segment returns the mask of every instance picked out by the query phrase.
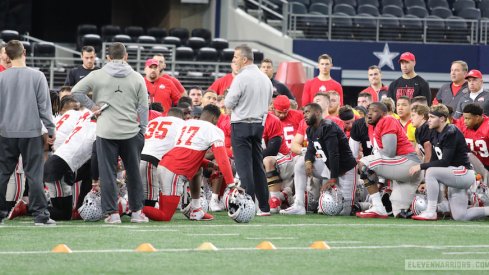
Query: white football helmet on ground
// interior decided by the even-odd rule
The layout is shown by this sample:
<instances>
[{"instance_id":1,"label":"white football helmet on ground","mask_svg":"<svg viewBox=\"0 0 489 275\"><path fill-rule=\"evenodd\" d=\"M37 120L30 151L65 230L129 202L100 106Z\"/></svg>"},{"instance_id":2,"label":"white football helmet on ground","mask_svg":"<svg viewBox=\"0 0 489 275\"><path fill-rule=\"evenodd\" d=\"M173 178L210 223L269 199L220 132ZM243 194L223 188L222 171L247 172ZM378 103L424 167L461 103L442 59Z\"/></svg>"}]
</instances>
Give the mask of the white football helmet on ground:
<instances>
[{"instance_id":1,"label":"white football helmet on ground","mask_svg":"<svg viewBox=\"0 0 489 275\"><path fill-rule=\"evenodd\" d=\"M322 193L319 199L319 209L323 214L333 216L340 214L343 208L343 197L340 191L336 188L332 188Z\"/></svg>"},{"instance_id":2,"label":"white football helmet on ground","mask_svg":"<svg viewBox=\"0 0 489 275\"><path fill-rule=\"evenodd\" d=\"M255 205L253 200L250 195L246 194L243 190L234 189L230 190L227 202L228 206L228 214L231 219L238 223L248 223L254 218L256 211Z\"/></svg>"},{"instance_id":3,"label":"white football helmet on ground","mask_svg":"<svg viewBox=\"0 0 489 275\"><path fill-rule=\"evenodd\" d=\"M81 217L84 221L97 221L102 219L103 217L103 213L101 203L101 197L100 193L93 192L89 192L85 197L82 205L78 210L79 213Z\"/></svg>"},{"instance_id":4,"label":"white football helmet on ground","mask_svg":"<svg viewBox=\"0 0 489 275\"><path fill-rule=\"evenodd\" d=\"M411 205L411 210L414 215L419 215L419 214L427 209L427 199L425 194L416 194Z\"/></svg>"}]
</instances>

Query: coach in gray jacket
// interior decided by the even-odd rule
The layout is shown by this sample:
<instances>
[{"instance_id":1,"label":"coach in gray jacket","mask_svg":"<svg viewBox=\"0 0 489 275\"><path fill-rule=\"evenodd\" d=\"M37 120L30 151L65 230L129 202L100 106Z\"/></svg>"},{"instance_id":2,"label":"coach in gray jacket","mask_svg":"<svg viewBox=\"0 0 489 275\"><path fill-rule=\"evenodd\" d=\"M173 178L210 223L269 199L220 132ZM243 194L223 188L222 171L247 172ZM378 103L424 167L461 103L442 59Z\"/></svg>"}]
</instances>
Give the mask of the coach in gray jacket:
<instances>
[{"instance_id":1,"label":"coach in gray jacket","mask_svg":"<svg viewBox=\"0 0 489 275\"><path fill-rule=\"evenodd\" d=\"M49 88L46 78L42 72L26 67L25 49L20 41L12 40L7 43L6 52L12 63L12 67L0 74L0 223L6 217L10 207L6 203L5 198L8 180L14 171L19 159L19 155L22 155L23 165L29 187L29 208L33 213L35 225L55 225L47 209L47 199L44 193L43 176L44 152L43 148L42 125L46 128L49 136L48 143L53 144L55 137L55 127L52 113Z\"/></svg>"},{"instance_id":2,"label":"coach in gray jacket","mask_svg":"<svg viewBox=\"0 0 489 275\"><path fill-rule=\"evenodd\" d=\"M141 211L143 207L143 189L139 169L139 164L144 143L144 135L148 120L148 94L143 77L132 69L127 63L127 53L125 47L122 43L114 43L109 48L109 62L102 69L93 71L76 84L72 90L73 96L79 100L81 104L97 113L101 105L108 104L108 108L101 113L97 120L96 139L96 146L102 197L102 210L109 216L105 219L106 223L121 223L118 208L118 189L116 181L116 169L118 155L122 159L127 176L127 185L130 211L132 211L131 222L147 222L148 220ZM86 96L91 90L93 94L91 100Z\"/></svg>"},{"instance_id":3,"label":"coach in gray jacket","mask_svg":"<svg viewBox=\"0 0 489 275\"><path fill-rule=\"evenodd\" d=\"M241 45L235 48L234 56L232 61L240 72L235 76L225 100L225 107L232 110L231 117L231 140L237 173L241 181L241 185L251 197L255 198L255 191L259 204L260 210L259 215L270 215L270 210L268 202L269 195L265 173L263 165L263 157L261 143L267 112L272 99L273 91L273 87L270 79L253 64L254 58L252 49L246 45Z\"/></svg>"},{"instance_id":4,"label":"coach in gray jacket","mask_svg":"<svg viewBox=\"0 0 489 275\"><path fill-rule=\"evenodd\" d=\"M483 82L482 73L478 70L471 70L465 77L468 83L468 92L464 92L458 104L455 112L453 116L457 119L463 116L463 110L465 106L471 103L475 103L482 107L485 116L489 116L489 91L483 89Z\"/></svg>"}]
</instances>

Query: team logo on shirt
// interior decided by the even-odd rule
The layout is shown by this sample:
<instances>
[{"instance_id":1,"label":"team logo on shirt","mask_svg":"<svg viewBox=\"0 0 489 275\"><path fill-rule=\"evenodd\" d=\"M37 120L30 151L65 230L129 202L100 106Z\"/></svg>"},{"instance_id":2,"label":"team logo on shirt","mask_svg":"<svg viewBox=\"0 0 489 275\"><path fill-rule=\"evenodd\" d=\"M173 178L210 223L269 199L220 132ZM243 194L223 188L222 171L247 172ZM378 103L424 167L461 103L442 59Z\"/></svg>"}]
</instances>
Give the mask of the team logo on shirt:
<instances>
[{"instance_id":1,"label":"team logo on shirt","mask_svg":"<svg viewBox=\"0 0 489 275\"><path fill-rule=\"evenodd\" d=\"M161 90L165 89L165 85L164 84L160 84L159 89L163 89Z\"/></svg>"},{"instance_id":2,"label":"team logo on shirt","mask_svg":"<svg viewBox=\"0 0 489 275\"><path fill-rule=\"evenodd\" d=\"M115 89L115 93L119 92L121 93L124 91L120 90L120 86L119 85L116 91Z\"/></svg>"},{"instance_id":3,"label":"team logo on shirt","mask_svg":"<svg viewBox=\"0 0 489 275\"><path fill-rule=\"evenodd\" d=\"M323 85L319 88L319 92L326 92L327 90L325 86Z\"/></svg>"}]
</instances>

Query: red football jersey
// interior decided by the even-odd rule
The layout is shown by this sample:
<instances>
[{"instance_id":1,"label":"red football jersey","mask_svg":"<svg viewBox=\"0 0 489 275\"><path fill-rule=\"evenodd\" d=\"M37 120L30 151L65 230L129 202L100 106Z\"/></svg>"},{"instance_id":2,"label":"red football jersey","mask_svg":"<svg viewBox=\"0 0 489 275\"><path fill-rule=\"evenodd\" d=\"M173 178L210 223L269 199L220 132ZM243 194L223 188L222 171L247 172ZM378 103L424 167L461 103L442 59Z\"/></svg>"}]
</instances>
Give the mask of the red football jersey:
<instances>
[{"instance_id":1,"label":"red football jersey","mask_svg":"<svg viewBox=\"0 0 489 275\"><path fill-rule=\"evenodd\" d=\"M279 118L274 115L269 113L267 116L262 137L265 146L268 142L268 141L274 137L279 136L282 138L282 142L280 147L279 152L284 155L288 154L290 151L289 147L287 145L283 134L283 130L281 122Z\"/></svg>"},{"instance_id":2,"label":"red football jersey","mask_svg":"<svg viewBox=\"0 0 489 275\"><path fill-rule=\"evenodd\" d=\"M226 151L229 158L233 157L232 151L231 146L232 148L231 141L231 129L230 116L231 115L221 114L219 118L216 126L221 129L224 133L225 139L225 143Z\"/></svg>"},{"instance_id":3,"label":"red football jersey","mask_svg":"<svg viewBox=\"0 0 489 275\"><path fill-rule=\"evenodd\" d=\"M303 91L302 98L302 107L312 102L315 95L319 92L327 92L333 90L337 92L340 96L340 105L343 106L343 90L341 84L336 81L332 79L325 81L320 81L317 77L310 80L306 81Z\"/></svg>"},{"instance_id":4,"label":"red football jersey","mask_svg":"<svg viewBox=\"0 0 489 275\"><path fill-rule=\"evenodd\" d=\"M224 94L224 91L230 87L234 77L231 72L228 74L227 74L223 77L219 78L212 83L208 90L212 90L216 92L219 96L220 95Z\"/></svg>"},{"instance_id":5,"label":"red football jersey","mask_svg":"<svg viewBox=\"0 0 489 275\"><path fill-rule=\"evenodd\" d=\"M160 77L153 83L149 81L145 78L146 85L150 98L150 102L157 102L161 103L164 109L162 114L166 116L169 110L172 106L177 104L181 96L180 92L178 90L173 83L168 78Z\"/></svg>"},{"instance_id":6,"label":"red football jersey","mask_svg":"<svg viewBox=\"0 0 489 275\"><path fill-rule=\"evenodd\" d=\"M369 133L369 137L373 145L375 150L383 149L382 136L386 134L395 134L397 137L397 147L396 154L397 156L415 152L413 145L408 140L405 130L402 127L398 120L391 116L387 115L379 119L374 129L373 125L368 125Z\"/></svg>"},{"instance_id":7,"label":"red football jersey","mask_svg":"<svg viewBox=\"0 0 489 275\"><path fill-rule=\"evenodd\" d=\"M469 129L462 123L458 125L465 138L465 139L470 151L482 162L484 166L489 166L489 152L488 148L489 140L489 117L484 117L483 121L477 130Z\"/></svg>"},{"instance_id":8,"label":"red football jersey","mask_svg":"<svg viewBox=\"0 0 489 275\"><path fill-rule=\"evenodd\" d=\"M161 77L163 77L172 81L172 82L180 93L181 94L185 93L185 89L178 79L168 74L165 74Z\"/></svg>"},{"instance_id":9,"label":"red football jersey","mask_svg":"<svg viewBox=\"0 0 489 275\"><path fill-rule=\"evenodd\" d=\"M291 146L292 140L293 140L298 128L300 123L304 118L303 114L301 111L290 109L288 112L286 117L282 120L280 120L283 130L283 136L285 140L287 147L290 148Z\"/></svg>"}]
</instances>

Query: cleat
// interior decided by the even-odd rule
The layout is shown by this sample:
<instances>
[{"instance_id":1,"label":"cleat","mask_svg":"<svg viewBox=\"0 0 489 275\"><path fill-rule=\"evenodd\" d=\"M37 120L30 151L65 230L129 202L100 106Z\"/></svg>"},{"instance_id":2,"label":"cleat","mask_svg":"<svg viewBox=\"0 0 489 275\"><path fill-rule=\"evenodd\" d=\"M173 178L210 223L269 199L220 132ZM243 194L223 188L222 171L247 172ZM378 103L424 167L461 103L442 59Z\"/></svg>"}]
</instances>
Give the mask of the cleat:
<instances>
[{"instance_id":1,"label":"cleat","mask_svg":"<svg viewBox=\"0 0 489 275\"><path fill-rule=\"evenodd\" d=\"M214 219L215 218L211 215L205 212L204 212L202 208L198 208L196 209L192 209L191 208L189 220L204 221L209 221Z\"/></svg>"},{"instance_id":2,"label":"cleat","mask_svg":"<svg viewBox=\"0 0 489 275\"><path fill-rule=\"evenodd\" d=\"M412 219L415 220L433 221L436 221L437 219L437 213L435 212L422 211L419 215L412 216Z\"/></svg>"},{"instance_id":3,"label":"cleat","mask_svg":"<svg viewBox=\"0 0 489 275\"><path fill-rule=\"evenodd\" d=\"M279 213L282 202L279 198L275 197L271 197L269 200L270 209L270 213L275 214Z\"/></svg>"},{"instance_id":4,"label":"cleat","mask_svg":"<svg viewBox=\"0 0 489 275\"><path fill-rule=\"evenodd\" d=\"M382 206L374 206L369 209L368 210L356 213L356 216L360 218L379 218L384 219L388 218L388 215L384 207Z\"/></svg>"},{"instance_id":5,"label":"cleat","mask_svg":"<svg viewBox=\"0 0 489 275\"><path fill-rule=\"evenodd\" d=\"M37 226L56 226L56 222L50 218L49 219L43 222L35 222L34 225Z\"/></svg>"},{"instance_id":6,"label":"cleat","mask_svg":"<svg viewBox=\"0 0 489 275\"><path fill-rule=\"evenodd\" d=\"M305 207L303 206L299 206L295 204L292 205L292 206L286 209L282 210L280 210L280 214L289 215L305 215L306 213Z\"/></svg>"},{"instance_id":7,"label":"cleat","mask_svg":"<svg viewBox=\"0 0 489 275\"><path fill-rule=\"evenodd\" d=\"M20 200L15 204L15 205L10 212L8 216L8 219L11 220L17 217L26 215L27 213L27 205L24 201Z\"/></svg>"},{"instance_id":8,"label":"cleat","mask_svg":"<svg viewBox=\"0 0 489 275\"><path fill-rule=\"evenodd\" d=\"M223 205L219 200L215 200L211 199L209 203L209 211L212 212L219 212L224 210L224 206Z\"/></svg>"},{"instance_id":9,"label":"cleat","mask_svg":"<svg viewBox=\"0 0 489 275\"><path fill-rule=\"evenodd\" d=\"M256 214L256 216L260 216L264 217L267 216L271 216L271 213L269 212L264 212L260 210L258 210Z\"/></svg>"},{"instance_id":10,"label":"cleat","mask_svg":"<svg viewBox=\"0 0 489 275\"><path fill-rule=\"evenodd\" d=\"M131 220L129 220L133 223L145 223L149 222L149 220L144 213L140 210L135 212L132 212L131 216Z\"/></svg>"},{"instance_id":11,"label":"cleat","mask_svg":"<svg viewBox=\"0 0 489 275\"><path fill-rule=\"evenodd\" d=\"M111 214L106 218L104 220L105 223L110 224L120 224L121 222L120 215L118 213L115 213Z\"/></svg>"}]
</instances>

